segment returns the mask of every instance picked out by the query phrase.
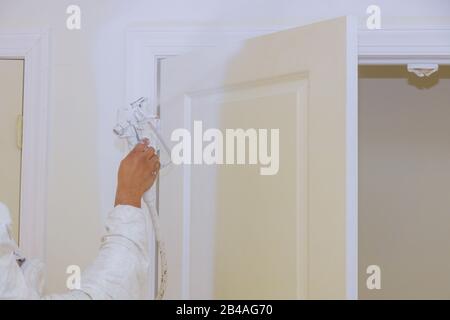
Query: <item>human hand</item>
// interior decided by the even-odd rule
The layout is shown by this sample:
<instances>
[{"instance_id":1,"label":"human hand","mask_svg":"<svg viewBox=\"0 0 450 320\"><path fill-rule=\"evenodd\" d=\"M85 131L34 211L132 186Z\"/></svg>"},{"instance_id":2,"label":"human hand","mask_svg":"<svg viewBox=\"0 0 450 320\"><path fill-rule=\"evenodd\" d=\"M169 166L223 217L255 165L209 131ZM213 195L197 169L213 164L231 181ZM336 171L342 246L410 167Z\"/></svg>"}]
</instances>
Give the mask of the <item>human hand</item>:
<instances>
[{"instance_id":1,"label":"human hand","mask_svg":"<svg viewBox=\"0 0 450 320\"><path fill-rule=\"evenodd\" d=\"M140 208L142 196L155 183L160 167L160 163L158 155L155 152L154 148L149 147L149 141L145 138L141 143L137 144L123 160L121 161L118 173L118 183L116 193L115 206L120 205L129 205Z\"/></svg>"}]
</instances>

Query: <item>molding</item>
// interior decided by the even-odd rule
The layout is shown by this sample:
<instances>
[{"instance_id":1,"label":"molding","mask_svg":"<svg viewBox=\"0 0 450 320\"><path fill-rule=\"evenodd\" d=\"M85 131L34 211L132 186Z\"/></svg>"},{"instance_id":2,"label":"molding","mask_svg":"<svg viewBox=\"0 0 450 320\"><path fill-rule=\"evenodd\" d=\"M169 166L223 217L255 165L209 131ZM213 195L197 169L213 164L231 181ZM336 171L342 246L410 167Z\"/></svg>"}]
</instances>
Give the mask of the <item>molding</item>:
<instances>
[{"instance_id":1,"label":"molding","mask_svg":"<svg viewBox=\"0 0 450 320\"><path fill-rule=\"evenodd\" d=\"M441 27L439 28L433 28L415 29L411 28L370 30L359 30L358 35L358 40L359 64L367 65L388 64L429 63L446 64L450 64L450 28Z\"/></svg>"},{"instance_id":2,"label":"molding","mask_svg":"<svg viewBox=\"0 0 450 320\"><path fill-rule=\"evenodd\" d=\"M192 27L142 28L129 28L126 33L126 101L133 101L141 96L148 96L152 102L157 100L157 60L161 57L183 54L190 51L214 46L229 42L237 41L285 29L283 26L263 28L250 28L246 29L224 28L217 29L191 26ZM422 62L442 64L450 64L450 26L448 27L431 27L420 29L416 28L393 28L376 30L358 29L358 57L360 65L395 64L420 63Z\"/></svg>"},{"instance_id":3,"label":"molding","mask_svg":"<svg viewBox=\"0 0 450 320\"><path fill-rule=\"evenodd\" d=\"M209 47L213 47L228 42L234 42L276 31L276 29L248 29L244 30L230 29L209 29L190 27L185 28L131 28L126 31L126 99L125 103L133 101L142 96L150 97L150 101L155 102L157 97L157 75L158 59L164 57L186 53L195 50Z\"/></svg>"},{"instance_id":4,"label":"molding","mask_svg":"<svg viewBox=\"0 0 450 320\"><path fill-rule=\"evenodd\" d=\"M24 92L23 113L24 114L22 160L20 215L20 249L23 255L29 258L38 258L45 261L45 237L47 202L47 144L48 136L47 131L48 103L49 49L48 30L43 30L26 32L8 31L0 31L0 58L18 58L24 60Z\"/></svg>"}]
</instances>

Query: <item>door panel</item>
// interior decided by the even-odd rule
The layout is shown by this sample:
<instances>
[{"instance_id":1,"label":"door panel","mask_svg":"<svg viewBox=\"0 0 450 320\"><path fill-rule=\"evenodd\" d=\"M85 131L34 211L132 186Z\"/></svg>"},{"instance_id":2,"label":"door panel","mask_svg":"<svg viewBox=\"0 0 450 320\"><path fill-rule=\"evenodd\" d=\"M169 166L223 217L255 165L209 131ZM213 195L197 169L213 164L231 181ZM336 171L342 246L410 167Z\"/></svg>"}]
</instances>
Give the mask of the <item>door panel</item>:
<instances>
[{"instance_id":1,"label":"door panel","mask_svg":"<svg viewBox=\"0 0 450 320\"><path fill-rule=\"evenodd\" d=\"M190 53L163 61L161 77L161 126L163 136L169 141L173 130L186 127L197 140L194 121L202 120L203 132L209 128L219 128L225 135L226 129L279 129L279 169L276 175L260 175L260 164L210 165L200 164L176 166L162 177L160 185L160 208L161 222L166 238L169 269L167 298L255 298L337 298L354 297L356 273L355 214L356 188L352 163L356 163L356 144L349 147L349 136L356 133L356 42L353 28L345 17L251 39L237 44Z\"/></svg>"},{"instance_id":2,"label":"door panel","mask_svg":"<svg viewBox=\"0 0 450 320\"><path fill-rule=\"evenodd\" d=\"M20 130L19 118L22 114L23 80L23 60L0 60L0 147L1 151L0 170L0 201L6 204L10 209L12 221L12 230L14 239L19 242L20 183L21 167L21 150L18 145L20 134L17 130Z\"/></svg>"},{"instance_id":3,"label":"door panel","mask_svg":"<svg viewBox=\"0 0 450 320\"><path fill-rule=\"evenodd\" d=\"M190 211L190 237L188 247L191 285L190 294L192 298L208 297L245 299L270 297L277 298L304 297L305 290L306 254L306 233L299 230L306 225L304 209L299 206L307 200L297 201L301 195L294 194L302 182L300 177L305 175L304 166L295 151L305 152L304 132L297 134L297 128L304 128L307 91L307 81L301 75L288 79L272 79L267 83L242 84L234 88L211 93L203 92L189 96L190 113L191 119L202 119L205 128L217 128L224 132L228 128L283 128L280 149L287 150L292 146L293 152L284 154L278 174L272 176L259 174L260 165L233 165L217 166L197 165L189 169L191 178L190 185L192 195L202 195L202 201L192 201ZM277 103L280 108L276 114L272 111ZM204 282L205 276L211 280ZM279 213L284 217L279 219Z\"/></svg>"}]
</instances>

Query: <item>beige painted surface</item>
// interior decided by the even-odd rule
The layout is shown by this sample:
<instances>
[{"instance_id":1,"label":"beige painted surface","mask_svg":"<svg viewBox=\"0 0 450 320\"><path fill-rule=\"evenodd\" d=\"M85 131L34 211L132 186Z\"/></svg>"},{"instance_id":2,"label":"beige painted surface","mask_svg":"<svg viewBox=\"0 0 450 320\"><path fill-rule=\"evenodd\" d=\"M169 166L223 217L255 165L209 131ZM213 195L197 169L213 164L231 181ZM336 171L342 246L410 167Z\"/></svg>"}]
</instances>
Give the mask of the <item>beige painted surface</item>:
<instances>
[{"instance_id":1,"label":"beige painted surface","mask_svg":"<svg viewBox=\"0 0 450 320\"><path fill-rule=\"evenodd\" d=\"M332 20L251 39L238 45L218 47L164 60L162 64L161 127L168 142L173 129L191 126L194 120L202 120L205 128L278 128L280 132L280 170L276 176L261 176L256 165L233 165L176 167L161 180L160 216L167 241L167 251L170 276L166 298L178 298L184 293L191 298L346 298L346 122L347 80L356 75L346 73L348 64L356 64L356 52L347 52L347 22L345 18Z\"/></svg>"},{"instance_id":2,"label":"beige painted surface","mask_svg":"<svg viewBox=\"0 0 450 320\"><path fill-rule=\"evenodd\" d=\"M360 270L359 295L361 299L396 298L450 298L450 91L450 67L444 67L429 79L420 79L406 71L404 67L373 67L361 69L359 88L359 147L360 152L359 191L359 262ZM381 290L367 290L365 269L371 264L380 265L382 273Z\"/></svg>"},{"instance_id":3,"label":"beige painted surface","mask_svg":"<svg viewBox=\"0 0 450 320\"><path fill-rule=\"evenodd\" d=\"M1 152L0 167L0 201L6 204L10 209L13 223L12 228L14 240L19 241L20 194L21 156L21 150L18 146L18 118L22 113L23 81L23 60L4 60L0 59L0 148Z\"/></svg>"}]
</instances>

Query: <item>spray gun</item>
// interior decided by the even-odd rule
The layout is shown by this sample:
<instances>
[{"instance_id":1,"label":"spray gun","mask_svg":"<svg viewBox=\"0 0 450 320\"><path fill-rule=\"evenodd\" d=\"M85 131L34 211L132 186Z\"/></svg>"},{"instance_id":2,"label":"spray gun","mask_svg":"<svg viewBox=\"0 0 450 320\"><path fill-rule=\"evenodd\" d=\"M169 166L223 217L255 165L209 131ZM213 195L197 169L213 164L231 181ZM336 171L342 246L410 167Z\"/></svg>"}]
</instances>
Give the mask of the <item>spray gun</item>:
<instances>
[{"instance_id":1,"label":"spray gun","mask_svg":"<svg viewBox=\"0 0 450 320\"><path fill-rule=\"evenodd\" d=\"M126 138L130 147L133 147L143 139L148 138L153 148L158 152L163 151L168 155L170 155L170 148L166 145L159 132L159 116L152 114L147 98L142 97L133 102L128 106L118 110L118 122L112 131L121 138ZM160 164L162 169L170 165L170 159L167 161Z\"/></svg>"},{"instance_id":2,"label":"spray gun","mask_svg":"<svg viewBox=\"0 0 450 320\"><path fill-rule=\"evenodd\" d=\"M147 99L143 97L133 102L128 106L118 110L118 122L113 130L116 135L127 140L130 149L145 138L149 139L151 145L160 156L162 151L170 155L169 149L162 138L159 133L159 117L151 113ZM167 262L165 250L165 245L160 231L159 218L156 202L156 192L152 190L148 190L144 195L143 199L149 210L155 235L157 246L159 252L161 271L161 276L158 291L156 295L156 299L162 299L167 285ZM161 171L170 165L170 160L165 162L161 160ZM171 157L165 157L167 160Z\"/></svg>"}]
</instances>

